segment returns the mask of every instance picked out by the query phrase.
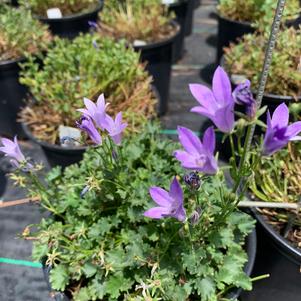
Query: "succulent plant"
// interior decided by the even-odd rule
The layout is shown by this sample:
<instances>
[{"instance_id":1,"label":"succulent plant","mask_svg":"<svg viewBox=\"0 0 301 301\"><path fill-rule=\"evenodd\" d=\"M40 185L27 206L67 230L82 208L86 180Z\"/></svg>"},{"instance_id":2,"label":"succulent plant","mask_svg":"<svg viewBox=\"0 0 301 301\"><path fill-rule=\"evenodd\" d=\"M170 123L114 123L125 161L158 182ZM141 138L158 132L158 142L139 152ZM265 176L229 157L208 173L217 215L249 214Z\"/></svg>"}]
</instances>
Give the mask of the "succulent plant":
<instances>
[{"instance_id":1,"label":"succulent plant","mask_svg":"<svg viewBox=\"0 0 301 301\"><path fill-rule=\"evenodd\" d=\"M0 7L0 61L16 59L23 57L26 53L35 54L42 50L45 50L52 38L46 26L41 24L38 20L33 19L30 13L24 9L17 9L1 4Z\"/></svg>"},{"instance_id":2,"label":"succulent plant","mask_svg":"<svg viewBox=\"0 0 301 301\"><path fill-rule=\"evenodd\" d=\"M83 96L95 101L102 92L110 104L108 111L112 113L122 111L130 124L132 130L153 115L155 100L150 84L151 80L143 65L139 64L139 54L121 42L117 43L109 38L102 38L88 34L80 36L73 41L63 40L56 38L53 47L49 48L47 54L40 58L44 62L41 68L39 60L31 56L23 66L21 74L21 82L28 86L35 102L31 107L27 107L22 113L22 120L26 122L37 137L43 140L55 143L58 137L57 129L60 125L73 126L76 119L80 116L76 109L82 108Z\"/></svg>"}]
</instances>

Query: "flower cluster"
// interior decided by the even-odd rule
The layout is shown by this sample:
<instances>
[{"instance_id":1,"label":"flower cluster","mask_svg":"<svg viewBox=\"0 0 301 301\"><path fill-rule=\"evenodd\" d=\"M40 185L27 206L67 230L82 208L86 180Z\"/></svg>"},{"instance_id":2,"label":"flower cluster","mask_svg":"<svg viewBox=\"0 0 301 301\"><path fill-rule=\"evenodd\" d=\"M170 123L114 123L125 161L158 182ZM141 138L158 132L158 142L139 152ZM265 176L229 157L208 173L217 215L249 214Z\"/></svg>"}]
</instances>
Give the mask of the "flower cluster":
<instances>
[{"instance_id":1,"label":"flower cluster","mask_svg":"<svg viewBox=\"0 0 301 301\"><path fill-rule=\"evenodd\" d=\"M98 129L103 131L106 130L109 135L116 145L120 145L122 138L122 134L124 130L127 126L127 123L122 123L122 112L119 112L116 116L115 120L105 112L108 105L105 103L105 99L102 93L97 100L96 104L87 98L84 98L84 103L86 108L77 110L83 114L80 120L76 123L79 128L87 133L93 142L97 145L102 145L102 138L98 130Z\"/></svg>"},{"instance_id":2,"label":"flower cluster","mask_svg":"<svg viewBox=\"0 0 301 301\"><path fill-rule=\"evenodd\" d=\"M191 111L209 118L221 132L225 133L231 136L234 132L235 124L235 115L234 108L235 104L244 105L246 112L246 119L252 124L258 116L256 115L257 105L255 100L251 91L251 84L249 80L239 85L232 91L231 82L226 72L219 66L214 73L212 85L212 90L201 84L190 84L189 87L192 94L200 105L191 109ZM180 161L183 168L210 175L216 174L218 170L218 166L217 161L214 155L215 147L215 135L213 127L209 127L205 132L202 141L190 130L184 127L178 127L178 131L179 141L185 150L176 150L174 153L175 158ZM301 122L296 122L288 126L289 116L289 112L286 105L283 103L276 108L271 119L270 112L267 113L267 126L261 151L263 155L271 155L285 146L290 141L301 140L301 136L297 136L301 130ZM155 218L173 217L182 222L186 220L186 216L185 209L183 205L183 192L178 182L175 177L170 188L170 193L159 187L151 187L150 192L152 199L161 207L155 207L148 210L144 213L145 216Z\"/></svg>"}]
</instances>

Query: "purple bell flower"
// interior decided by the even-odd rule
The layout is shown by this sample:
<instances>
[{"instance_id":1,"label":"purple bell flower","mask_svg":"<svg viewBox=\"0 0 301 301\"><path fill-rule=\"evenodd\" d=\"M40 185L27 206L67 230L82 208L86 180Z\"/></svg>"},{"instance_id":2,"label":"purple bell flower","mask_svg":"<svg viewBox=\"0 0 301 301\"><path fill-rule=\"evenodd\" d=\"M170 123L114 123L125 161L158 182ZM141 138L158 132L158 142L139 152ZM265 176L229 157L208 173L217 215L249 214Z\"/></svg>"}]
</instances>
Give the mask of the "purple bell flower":
<instances>
[{"instance_id":1,"label":"purple bell flower","mask_svg":"<svg viewBox=\"0 0 301 301\"><path fill-rule=\"evenodd\" d=\"M182 222L186 219L186 212L183 203L184 196L183 195L183 190L175 176L170 186L170 190L169 192L159 187L151 187L149 191L152 198L160 207L154 207L148 210L144 214L144 216L156 219L159 219L169 217L173 217L177 219Z\"/></svg>"},{"instance_id":2,"label":"purple bell flower","mask_svg":"<svg viewBox=\"0 0 301 301\"><path fill-rule=\"evenodd\" d=\"M120 145L121 143L122 138L122 134L124 130L127 126L129 124L125 123L122 123L122 112L119 112L116 116L115 120L113 120L113 118L108 115L106 115L106 119L104 124L104 128L105 128L112 139L116 145Z\"/></svg>"},{"instance_id":3,"label":"purple bell flower","mask_svg":"<svg viewBox=\"0 0 301 301\"><path fill-rule=\"evenodd\" d=\"M177 160L179 160L184 168L202 172L206 174L214 174L217 172L218 168L216 160L214 156L215 144L215 135L213 127L209 127L205 132L203 138L203 144L200 140L193 132L188 129L184 127L178 127L179 140L185 150L186 151L178 150L173 153Z\"/></svg>"},{"instance_id":4,"label":"purple bell flower","mask_svg":"<svg viewBox=\"0 0 301 301\"><path fill-rule=\"evenodd\" d=\"M86 116L82 116L80 121L76 122L77 127L86 132L94 143L97 145L101 145L102 144L102 140L101 136L95 126L91 118Z\"/></svg>"},{"instance_id":5,"label":"purple bell flower","mask_svg":"<svg viewBox=\"0 0 301 301\"><path fill-rule=\"evenodd\" d=\"M226 72L219 66L215 71L213 78L212 87L212 91L204 85L198 84L190 84L189 87L192 94L201 106L192 107L191 111L207 117L219 128L219 130L225 133L229 133L233 130L234 126L234 105L235 103L231 91L231 85L230 80Z\"/></svg>"},{"instance_id":6,"label":"purple bell flower","mask_svg":"<svg viewBox=\"0 0 301 301\"><path fill-rule=\"evenodd\" d=\"M104 125L106 117L106 109L108 105L109 104L105 104L105 101L104 94L101 94L98 99L96 104L87 98L84 98L84 103L86 107L87 108L81 109L76 110L80 112L84 115L89 116L95 122L96 126L100 128L100 129L104 129Z\"/></svg>"},{"instance_id":7,"label":"purple bell flower","mask_svg":"<svg viewBox=\"0 0 301 301\"><path fill-rule=\"evenodd\" d=\"M21 150L18 143L17 136L16 137L15 135L14 140L6 139L8 138L3 138L1 139L2 147L0 147L0 152L3 152L6 156L11 158L11 163L18 168L20 167L20 164L25 164L27 169L31 169L33 167L30 163L26 163L26 159Z\"/></svg>"},{"instance_id":8,"label":"purple bell flower","mask_svg":"<svg viewBox=\"0 0 301 301\"><path fill-rule=\"evenodd\" d=\"M287 106L283 103L277 107L273 114L272 119L268 110L267 117L267 127L264 139L263 148L263 155L271 155L282 148L286 146L289 141L294 141L301 140L301 136L297 136L301 131L301 121L295 122L288 126L289 118L289 111Z\"/></svg>"},{"instance_id":9,"label":"purple bell flower","mask_svg":"<svg viewBox=\"0 0 301 301\"><path fill-rule=\"evenodd\" d=\"M254 118L256 114L256 102L250 89L251 83L248 79L245 82L238 85L234 90L232 95L236 103L240 105L244 105L246 109L246 113L250 118Z\"/></svg>"}]
</instances>

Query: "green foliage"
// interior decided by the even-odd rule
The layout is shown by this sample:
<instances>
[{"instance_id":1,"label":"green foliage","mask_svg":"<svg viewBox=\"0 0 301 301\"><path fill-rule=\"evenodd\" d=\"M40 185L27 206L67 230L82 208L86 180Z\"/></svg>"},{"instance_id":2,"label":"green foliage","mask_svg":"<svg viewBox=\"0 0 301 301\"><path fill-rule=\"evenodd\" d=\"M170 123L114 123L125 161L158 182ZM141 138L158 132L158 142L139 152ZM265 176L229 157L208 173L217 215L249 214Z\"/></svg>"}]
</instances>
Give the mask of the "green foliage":
<instances>
[{"instance_id":1,"label":"green foliage","mask_svg":"<svg viewBox=\"0 0 301 301\"><path fill-rule=\"evenodd\" d=\"M37 54L39 51L47 49L47 47L51 39L50 33L48 31L46 26L41 24L40 22L32 18L29 12L24 9L16 9L6 5L0 4L0 61L22 58L27 53Z\"/></svg>"},{"instance_id":2,"label":"green foliage","mask_svg":"<svg viewBox=\"0 0 301 301\"><path fill-rule=\"evenodd\" d=\"M248 22L252 23L257 27L264 28L269 26L272 22L275 11L277 5L277 1L271 0L219 0L218 10L221 15L232 20L244 22ZM299 15L300 7L299 0L292 0L287 2L285 7L283 21L295 19Z\"/></svg>"},{"instance_id":3,"label":"green foliage","mask_svg":"<svg viewBox=\"0 0 301 301\"><path fill-rule=\"evenodd\" d=\"M97 0L19 0L20 3L27 8L31 9L34 14L41 16L47 17L47 10L51 8L59 8L64 16L79 14L92 11L96 6L99 1Z\"/></svg>"},{"instance_id":4,"label":"green foliage","mask_svg":"<svg viewBox=\"0 0 301 301\"><path fill-rule=\"evenodd\" d=\"M265 92L280 95L291 96L296 98L301 95L301 73L298 69L298 65L300 61L301 41L301 31L290 28L280 32L277 39L276 46L273 52L272 60ZM226 69L233 75L241 75L249 79L252 83L252 88L256 91L259 81L262 68L262 63L264 59L264 54L265 48L268 38L267 34L250 34L244 36L242 40L236 45L231 45L229 48L225 50L225 61Z\"/></svg>"},{"instance_id":5,"label":"green foliage","mask_svg":"<svg viewBox=\"0 0 301 301\"><path fill-rule=\"evenodd\" d=\"M105 2L105 6L101 14L100 33L112 36L117 39L123 38L132 43L136 40L147 42L155 42L166 38L174 34L176 29L170 24L174 14L169 13L167 7L162 4L161 0L126 0L122 1L114 0L110 0Z\"/></svg>"},{"instance_id":6,"label":"green foliage","mask_svg":"<svg viewBox=\"0 0 301 301\"><path fill-rule=\"evenodd\" d=\"M154 97L151 90L149 75L139 61L139 54L122 42L117 43L112 39L87 34L80 36L72 41L55 38L55 43L42 58L44 67L40 67L39 60L31 56L23 66L20 81L28 87L36 102L32 110L25 110L23 114L24 121L30 124L34 123L40 131L33 132L40 139L54 143L57 139L57 129L59 125L74 126L74 122L81 115L75 110L83 106L83 96L95 101L100 94L104 92L107 102L111 104L108 109L109 113L116 113L122 110L132 128L144 122L154 113Z\"/></svg>"},{"instance_id":7,"label":"green foliage","mask_svg":"<svg viewBox=\"0 0 301 301\"><path fill-rule=\"evenodd\" d=\"M119 152L117 161L105 164L103 159L106 154L104 147L90 149L81 164L67 167L63 173L58 167L51 171L46 180L47 188L31 188L42 197L41 205L53 212L52 216L42 221L31 234L36 237L33 254L35 260L41 260L46 257L46 263L54 266L49 278L54 288L62 291L69 289L75 301L85 301L101 299L109 301L124 300L134 301L151 300L156 301L163 300L170 301L197 300L201 297L203 301L222 300L228 288L235 287L251 288L251 281L242 271L247 258L244 246L246 237L255 224L249 216L236 210L232 195L226 187L222 171L213 177L203 177L201 189L195 193L185 186L185 205L188 217L198 207L203 210L198 223L181 223L171 218L152 220L143 216L143 212L153 204L148 192L150 186L156 185L167 188L173 176L183 174L172 154L179 146L175 143L159 136L159 130L156 126L149 124L139 134L125 140ZM90 188L84 198L80 198L80 193L87 184Z\"/></svg>"}]
</instances>

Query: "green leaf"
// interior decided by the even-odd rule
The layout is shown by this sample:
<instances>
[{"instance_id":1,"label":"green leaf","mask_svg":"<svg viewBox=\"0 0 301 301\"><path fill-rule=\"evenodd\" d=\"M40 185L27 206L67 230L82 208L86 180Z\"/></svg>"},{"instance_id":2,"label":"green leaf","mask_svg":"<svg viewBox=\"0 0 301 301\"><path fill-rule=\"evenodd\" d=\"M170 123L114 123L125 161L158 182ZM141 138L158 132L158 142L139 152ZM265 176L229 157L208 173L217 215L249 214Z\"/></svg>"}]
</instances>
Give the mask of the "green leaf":
<instances>
[{"instance_id":1,"label":"green leaf","mask_svg":"<svg viewBox=\"0 0 301 301\"><path fill-rule=\"evenodd\" d=\"M215 290L216 288L213 279L207 277L203 279L197 278L196 278L194 282L194 286L200 296L202 301L213 301L217 300L217 298Z\"/></svg>"},{"instance_id":2,"label":"green leaf","mask_svg":"<svg viewBox=\"0 0 301 301\"><path fill-rule=\"evenodd\" d=\"M131 288L132 284L133 284L133 280L128 279L124 277L122 273L117 273L114 275L109 277L109 278L106 282L106 293L111 295L112 298L116 298L116 301L118 297L121 296L121 293L126 291Z\"/></svg>"},{"instance_id":3,"label":"green leaf","mask_svg":"<svg viewBox=\"0 0 301 301\"><path fill-rule=\"evenodd\" d=\"M89 278L93 276L97 271L97 267L91 263L90 262L86 262L88 263L85 263L82 269L87 278Z\"/></svg>"},{"instance_id":4,"label":"green leaf","mask_svg":"<svg viewBox=\"0 0 301 301\"><path fill-rule=\"evenodd\" d=\"M69 283L69 279L68 270L66 266L62 264L60 264L51 269L50 274L50 279L51 285L54 290L64 291L66 287Z\"/></svg>"}]
</instances>

